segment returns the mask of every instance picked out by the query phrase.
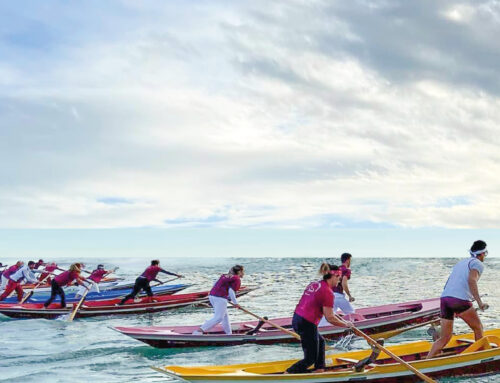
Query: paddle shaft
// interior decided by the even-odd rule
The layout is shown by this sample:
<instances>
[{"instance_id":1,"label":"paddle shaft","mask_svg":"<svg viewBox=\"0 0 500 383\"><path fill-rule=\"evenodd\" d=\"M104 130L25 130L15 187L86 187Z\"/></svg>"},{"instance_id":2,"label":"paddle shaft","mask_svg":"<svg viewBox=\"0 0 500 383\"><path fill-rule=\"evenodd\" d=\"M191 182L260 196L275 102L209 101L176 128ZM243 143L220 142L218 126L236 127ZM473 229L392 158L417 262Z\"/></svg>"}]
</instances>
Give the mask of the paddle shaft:
<instances>
[{"instance_id":1,"label":"paddle shaft","mask_svg":"<svg viewBox=\"0 0 500 383\"><path fill-rule=\"evenodd\" d=\"M437 383L436 381L430 378L396 355L390 351L360 330L353 326L351 329L355 334L363 338L370 344L378 348L411 371L424 381L428 383Z\"/></svg>"},{"instance_id":2,"label":"paddle shaft","mask_svg":"<svg viewBox=\"0 0 500 383\"><path fill-rule=\"evenodd\" d=\"M242 311L258 319L263 322L267 323L272 326L278 329L291 335L295 338L299 340L301 339L299 334L296 333L274 323L249 311L238 305L237 305L230 301L228 301L230 304L238 308Z\"/></svg>"},{"instance_id":3,"label":"paddle shaft","mask_svg":"<svg viewBox=\"0 0 500 383\"><path fill-rule=\"evenodd\" d=\"M42 284L46 281L47 277L48 279L52 273L49 273L45 278L35 285L33 289L26 294L19 303L22 304L27 300L33 295L35 290Z\"/></svg>"},{"instance_id":4,"label":"paddle shaft","mask_svg":"<svg viewBox=\"0 0 500 383\"><path fill-rule=\"evenodd\" d=\"M82 296L82 297L78 303L75 307L73 311L68 319L69 322L73 321L80 307L83 303L86 297L92 286L88 287L90 288L86 288L86 290Z\"/></svg>"},{"instance_id":5,"label":"paddle shaft","mask_svg":"<svg viewBox=\"0 0 500 383\"><path fill-rule=\"evenodd\" d=\"M399 329L387 331L382 333L372 334L372 338L377 339L384 338L382 339L387 339L411 330L440 322L440 318L436 318L436 319L420 323Z\"/></svg>"},{"instance_id":6,"label":"paddle shaft","mask_svg":"<svg viewBox=\"0 0 500 383\"><path fill-rule=\"evenodd\" d=\"M155 285L153 286L150 287L155 287L160 285L164 285L163 284L171 282L180 278L181 277L177 277L173 278L169 280L165 281L161 281Z\"/></svg>"}]
</instances>

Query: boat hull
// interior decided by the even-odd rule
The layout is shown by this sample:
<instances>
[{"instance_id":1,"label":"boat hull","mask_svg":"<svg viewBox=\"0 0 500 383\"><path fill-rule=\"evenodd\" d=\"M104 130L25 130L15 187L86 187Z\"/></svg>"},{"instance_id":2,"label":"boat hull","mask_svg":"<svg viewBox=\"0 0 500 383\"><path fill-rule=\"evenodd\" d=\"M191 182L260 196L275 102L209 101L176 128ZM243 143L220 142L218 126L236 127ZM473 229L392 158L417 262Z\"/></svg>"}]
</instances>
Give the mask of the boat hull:
<instances>
[{"instance_id":1,"label":"boat hull","mask_svg":"<svg viewBox=\"0 0 500 383\"><path fill-rule=\"evenodd\" d=\"M422 381L405 367L382 352L377 360L363 371L355 373L353 366L355 362L370 354L370 350L327 355L327 369L324 373L282 374L296 360L236 365L218 366L198 366L192 367L170 366L154 369L171 377L185 382L210 383L222 381L226 383L231 382L247 382L258 383L282 381L289 383L321 383L359 382L388 383L417 382ZM487 331L484 338L474 343L473 333L453 337L446 347L444 354L429 360L424 359L433 344L423 341L387 347L393 352L417 369L431 378L456 377L462 378L482 376L499 373L500 369L500 329Z\"/></svg>"},{"instance_id":2,"label":"boat hull","mask_svg":"<svg viewBox=\"0 0 500 383\"><path fill-rule=\"evenodd\" d=\"M119 298L107 300L85 302L77 312L76 317L81 318L108 315L122 315L152 313L176 308L205 303L209 302L208 296L210 291L204 291L184 294L174 295L154 296L155 302L149 302L147 297L140 298L132 301L128 301L123 305L116 305L120 302ZM22 319L35 318L55 319L63 315L70 314L73 310L73 305L69 305L65 308L60 308L60 305L54 303L44 310L43 305L39 303L11 304L0 304L0 313L9 317ZM245 288L238 291L237 295L242 296L254 290L250 288Z\"/></svg>"},{"instance_id":3,"label":"boat hull","mask_svg":"<svg viewBox=\"0 0 500 383\"><path fill-rule=\"evenodd\" d=\"M113 290L106 290L99 293L93 291L88 293L86 297L86 301L101 300L105 300L119 297L123 297L130 293L132 289ZM153 295L165 295L174 294L189 287L191 285L164 285L152 287ZM29 303L43 303L50 298L50 292L39 293L37 289L33 295L26 301ZM81 297L77 297L75 292L65 293L66 302L70 303L79 301ZM17 303L17 296L14 295L2 301L4 303ZM54 300L55 303L60 302L60 298L58 295ZM146 294L143 290L138 296L145 296Z\"/></svg>"},{"instance_id":4,"label":"boat hull","mask_svg":"<svg viewBox=\"0 0 500 383\"><path fill-rule=\"evenodd\" d=\"M157 348L219 346L231 346L249 343L268 344L298 342L296 338L285 332L277 330L269 325L263 326L262 330L252 335L244 334L257 325L257 321L233 323L233 334L227 336L219 326L215 328L208 335L193 335L192 333L199 326L167 326L129 327L114 327L117 331ZM359 314L364 316L364 320L355 321L356 325L367 334L374 334L397 329L410 325L426 322L437 318L439 314L439 298L408 302L397 304L373 307L357 310ZM320 327L320 331L325 339L338 339L345 336L349 333L347 329L331 325L324 327ZM270 320L283 327L291 329L291 318L279 318Z\"/></svg>"}]
</instances>

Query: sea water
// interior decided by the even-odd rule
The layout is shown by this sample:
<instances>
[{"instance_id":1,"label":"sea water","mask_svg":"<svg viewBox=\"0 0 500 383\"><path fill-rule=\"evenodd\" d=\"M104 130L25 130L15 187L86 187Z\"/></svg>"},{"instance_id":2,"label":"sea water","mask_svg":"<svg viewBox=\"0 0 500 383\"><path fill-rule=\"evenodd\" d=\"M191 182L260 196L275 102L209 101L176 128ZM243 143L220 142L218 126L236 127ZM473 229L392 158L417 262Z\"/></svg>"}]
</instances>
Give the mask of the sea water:
<instances>
[{"instance_id":1,"label":"sea water","mask_svg":"<svg viewBox=\"0 0 500 383\"><path fill-rule=\"evenodd\" d=\"M226 364L301 358L302 352L299 344L261 346L252 344L228 347L169 349L156 349L112 330L112 326L198 325L211 316L211 308L188 307L151 314L120 316L107 316L84 319L77 319L73 322L39 319L18 320L0 316L0 382L38 383L119 382L160 382L168 380L165 376L149 368L148 366ZM220 274L226 272L233 264L242 264L247 269L242 284L260 286L257 290L239 299L240 305L257 314L270 317L291 316L304 288L309 282L319 278L318 270L322 260L310 258L249 258L185 259L164 257L161 267L186 276L181 282L194 285L185 292L208 290ZM452 267L459 259L446 258L436 259L367 259L353 258L351 269L353 273L349 284L351 292L356 299L355 308L436 297L440 294ZM491 308L480 315L486 329L499 327L500 300L497 293L500 271L500 259L486 258L485 269L479 283L479 290ZM116 275L134 280L148 264L146 260L137 261L100 259L87 261L87 268L92 268L97 263L105 263L107 267L121 266ZM425 328L410 331L391 339L387 344L429 339ZM500 382L500 374L473 379L441 379L440 382ZM230 308L230 320L235 321L254 320L246 314ZM460 320L456 320L455 333L469 332L468 327ZM355 349L367 348L364 340L356 340L349 346ZM62 266L70 260L58 260Z\"/></svg>"}]
</instances>

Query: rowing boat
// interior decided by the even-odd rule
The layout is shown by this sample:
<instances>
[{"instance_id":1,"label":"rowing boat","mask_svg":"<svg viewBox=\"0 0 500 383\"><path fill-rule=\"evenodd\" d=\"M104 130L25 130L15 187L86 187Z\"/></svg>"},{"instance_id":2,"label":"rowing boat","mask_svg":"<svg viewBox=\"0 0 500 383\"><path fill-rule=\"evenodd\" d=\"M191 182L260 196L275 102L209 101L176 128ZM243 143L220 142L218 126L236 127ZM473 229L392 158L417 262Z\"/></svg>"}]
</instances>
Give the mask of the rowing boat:
<instances>
[{"instance_id":1,"label":"rowing boat","mask_svg":"<svg viewBox=\"0 0 500 383\"><path fill-rule=\"evenodd\" d=\"M132 289L128 288L129 289L113 290L107 290L99 292L93 291L89 292L86 297L86 301L100 300L113 299L111 298L123 297L130 293ZM170 295L190 287L190 285L182 284L176 285L164 285L151 287L154 295ZM29 303L43 303L49 299L50 295L50 291L39 292L37 289L35 292L27 301ZM66 302L76 302L80 300L80 296L76 297L76 292L65 293ZM17 302L17 296L12 296L1 301L4 303L13 303ZM60 298L59 295L53 302L60 302ZM145 292L141 292L138 296L145 296Z\"/></svg>"},{"instance_id":2,"label":"rowing boat","mask_svg":"<svg viewBox=\"0 0 500 383\"><path fill-rule=\"evenodd\" d=\"M352 382L389 383L415 382L419 380L414 374L382 351L377 359L357 373L354 366L372 353L370 349L350 352L326 355L326 370L322 373L312 371L301 374L282 374L286 369L297 361L291 360L246 364L218 366L197 366L193 367L169 366L154 369L178 380L197 383L232 382L259 383L280 381L290 383L329 383ZM474 343L474 334L467 334L454 336L444 349L443 353L432 359L426 360L425 358L431 347L432 343L427 341L419 341L386 347L392 352L423 373L433 378L448 377L470 377L498 373L500 369L500 328L485 332L485 337Z\"/></svg>"},{"instance_id":3,"label":"rowing boat","mask_svg":"<svg viewBox=\"0 0 500 383\"><path fill-rule=\"evenodd\" d=\"M51 283L45 283L38 285L38 283L27 283L22 285L23 289L28 290L34 288L36 285L38 290L48 289L50 291L51 287ZM102 284L104 287L107 282L108 284L109 282L110 286L119 283L117 282L123 280L123 278L113 277L105 277L101 280L100 285Z\"/></svg>"},{"instance_id":4,"label":"rowing boat","mask_svg":"<svg viewBox=\"0 0 500 383\"><path fill-rule=\"evenodd\" d=\"M206 333L208 334L196 335L191 334L200 326L156 326L134 327L115 327L116 330L126 335L158 348L215 346L228 346L248 343L267 344L290 342L299 342L293 336L268 324L258 326L259 330L252 334L258 323L257 321L237 322L231 325L233 333L229 335L225 334L220 324ZM440 298L431 299L357 309L354 323L368 335L401 328L409 325L426 322L439 316ZM327 339L338 339L348 334L346 328L329 325L320 328L321 334ZM290 330L292 317L271 319L270 321Z\"/></svg>"},{"instance_id":5,"label":"rowing boat","mask_svg":"<svg viewBox=\"0 0 500 383\"><path fill-rule=\"evenodd\" d=\"M171 295L155 296L153 303L146 297L138 298L128 301L123 305L116 305L120 302L120 298L85 302L77 312L76 317L87 317L109 315L132 314L140 314L156 312L208 302L209 291L198 292L175 295ZM54 319L60 316L71 313L73 309L72 303L65 308L61 308L59 304L53 303L46 308L44 308L42 303L6 304L0 303L0 313L13 318L39 318ZM255 289L246 287L237 292L238 296L244 295Z\"/></svg>"}]
</instances>

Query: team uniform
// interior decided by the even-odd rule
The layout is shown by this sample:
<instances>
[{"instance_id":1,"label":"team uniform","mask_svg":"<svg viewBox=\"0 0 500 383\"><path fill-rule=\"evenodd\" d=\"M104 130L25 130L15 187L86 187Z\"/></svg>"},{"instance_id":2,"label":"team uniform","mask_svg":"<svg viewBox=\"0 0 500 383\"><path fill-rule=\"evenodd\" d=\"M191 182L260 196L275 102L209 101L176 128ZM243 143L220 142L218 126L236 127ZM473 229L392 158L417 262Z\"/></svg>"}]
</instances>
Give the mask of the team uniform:
<instances>
[{"instance_id":1,"label":"team uniform","mask_svg":"<svg viewBox=\"0 0 500 383\"><path fill-rule=\"evenodd\" d=\"M228 334L232 334L232 330L230 324L227 309L227 304L229 299L234 304L238 304L236 298L235 292L239 290L241 285L241 280L238 275L224 274L216 281L209 294L209 300L214 310L214 314L213 317L204 322L200 327L204 332L207 331L216 325L221 323L225 333Z\"/></svg>"},{"instance_id":2,"label":"team uniform","mask_svg":"<svg viewBox=\"0 0 500 383\"><path fill-rule=\"evenodd\" d=\"M66 307L65 299L65 295L64 291L62 287L66 286L79 278L79 272L73 271L63 271L60 275L55 276L51 283L51 295L49 299L44 303L44 307L48 307L58 294L61 298L61 306L62 308Z\"/></svg>"},{"instance_id":3,"label":"team uniform","mask_svg":"<svg viewBox=\"0 0 500 383\"><path fill-rule=\"evenodd\" d=\"M36 284L37 280L29 266L25 265L17 270L13 273L8 276L9 280L4 292L0 296L0 302L6 298L15 290L17 294L18 301L22 300L24 292L23 291L22 284L24 280Z\"/></svg>"},{"instance_id":4,"label":"team uniform","mask_svg":"<svg viewBox=\"0 0 500 383\"><path fill-rule=\"evenodd\" d=\"M45 282L50 283L51 279L49 276L51 272L52 273L58 269L58 265L55 263L51 263L47 265L46 265L43 271L39 277L40 282L41 281L45 280Z\"/></svg>"},{"instance_id":5,"label":"team uniform","mask_svg":"<svg viewBox=\"0 0 500 383\"><path fill-rule=\"evenodd\" d=\"M473 298L468 281L470 270L477 270L480 277L484 269L484 265L481 261L474 257L471 258L463 259L454 266L441 295L441 318L451 320L453 320L455 314L459 314L467 310L472 307Z\"/></svg>"},{"instance_id":6,"label":"team uniform","mask_svg":"<svg viewBox=\"0 0 500 383\"><path fill-rule=\"evenodd\" d=\"M6 290L5 289L9 281L9 279L10 275L16 272L19 268L20 267L16 265L12 265L4 270L2 274L1 280L0 291Z\"/></svg>"},{"instance_id":7,"label":"team uniform","mask_svg":"<svg viewBox=\"0 0 500 383\"><path fill-rule=\"evenodd\" d=\"M347 278L349 280L351 276L351 270L343 264L339 268L342 274L341 278L338 285L333 287L334 299L334 303L333 310L336 314L340 309L345 315L354 314L355 310L352 306L348 299L347 299L343 290L342 283L343 278ZM331 324L323 317L317 327L331 326Z\"/></svg>"},{"instance_id":8,"label":"team uniform","mask_svg":"<svg viewBox=\"0 0 500 383\"><path fill-rule=\"evenodd\" d=\"M301 336L301 342L304 353L304 358L287 369L288 373L305 373L313 363L316 369L321 369L325 367L325 341L318 331L318 325L323 316L323 307L333 307L335 298L333 293L327 282L324 280L310 283L305 290L295 310L292 321L292 328Z\"/></svg>"},{"instance_id":9,"label":"team uniform","mask_svg":"<svg viewBox=\"0 0 500 383\"><path fill-rule=\"evenodd\" d=\"M177 276L177 274L171 273L163 269L157 265L152 265L147 267L143 273L136 279L132 292L122 299L122 301L118 304L123 305L128 299L132 299L142 290L146 291L147 296L151 298L153 295L153 293L150 286L150 282L156 279L158 273L162 272L169 275Z\"/></svg>"},{"instance_id":10,"label":"team uniform","mask_svg":"<svg viewBox=\"0 0 500 383\"><path fill-rule=\"evenodd\" d=\"M89 291L94 291L100 294L100 290L98 285L104 277L105 275L109 273L110 272L103 269L98 269L100 268L93 270L93 271L87 279L96 282L91 285ZM84 296L82 295L87 291L87 287L83 285L81 285L78 290L78 291L76 295Z\"/></svg>"}]
</instances>

